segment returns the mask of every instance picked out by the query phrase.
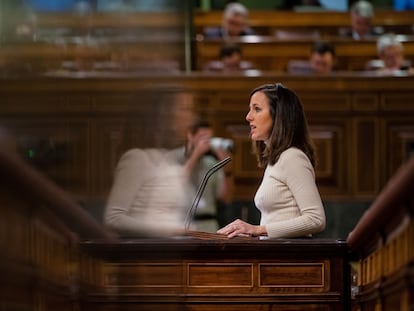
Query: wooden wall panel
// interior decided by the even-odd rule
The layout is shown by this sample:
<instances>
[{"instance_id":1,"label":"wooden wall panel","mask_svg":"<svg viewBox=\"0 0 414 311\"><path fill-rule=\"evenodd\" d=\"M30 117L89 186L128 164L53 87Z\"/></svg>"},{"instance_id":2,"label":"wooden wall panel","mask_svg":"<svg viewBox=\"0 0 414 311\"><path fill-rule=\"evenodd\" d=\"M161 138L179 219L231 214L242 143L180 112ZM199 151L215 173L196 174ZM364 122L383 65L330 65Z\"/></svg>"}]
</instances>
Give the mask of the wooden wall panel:
<instances>
[{"instance_id":1,"label":"wooden wall panel","mask_svg":"<svg viewBox=\"0 0 414 311\"><path fill-rule=\"evenodd\" d=\"M89 156L91 161L91 165L90 169L94 176L91 187L92 187L91 193L95 194L98 198L107 196L109 192L113 179L115 168L124 150L125 120L123 117L108 117L96 118L91 122L91 136L94 138L91 142L90 148L94 151Z\"/></svg>"},{"instance_id":2,"label":"wooden wall panel","mask_svg":"<svg viewBox=\"0 0 414 311\"><path fill-rule=\"evenodd\" d=\"M343 124L338 119L336 123L331 120L332 123L317 121L311 119L309 124L311 135L316 148L317 156L317 164L315 172L318 180L318 185L323 193L328 193L331 195L345 195L349 190L349 179L347 174L348 168L347 158L346 154L349 147L349 140L347 136L348 126L347 124Z\"/></svg>"},{"instance_id":3,"label":"wooden wall panel","mask_svg":"<svg viewBox=\"0 0 414 311\"><path fill-rule=\"evenodd\" d=\"M384 149L386 149L387 158L389 170L388 169L387 174L391 174L397 170L400 162L401 164L414 155L414 126L413 119L409 118L393 118L387 118L384 123L384 134L388 139L384 140L389 143L384 144Z\"/></svg>"},{"instance_id":4,"label":"wooden wall panel","mask_svg":"<svg viewBox=\"0 0 414 311\"><path fill-rule=\"evenodd\" d=\"M235 143L234 163L236 182L236 199L251 201L263 172L257 167L255 158L251 151L248 126L245 118L248 108L249 92L258 85L278 81L295 90L301 98L318 153L319 164L315 171L323 199L372 199L404 158L404 149L412 150L412 126L414 118L412 77L372 77L356 75L340 75L332 77L289 76L276 74L251 76L237 75L210 75L196 74L102 78L50 78L23 81L30 88L20 89L21 80L4 80L0 88L0 93L5 100L0 104L1 114L1 125L16 133L19 147L28 150L25 141L45 142L59 148L62 158L53 158L49 163L50 167L45 172L59 184L82 199L93 198L104 200L111 185L113 170L121 154L129 147L140 147L154 141L152 134L170 133L169 145L178 145L184 142L184 137L171 134L185 130L185 119L179 119L180 112L195 111L209 118L214 126L215 135L233 139ZM171 121L177 117L179 128L155 128L163 120ZM168 104L176 95L182 105L177 109ZM154 97L153 91L159 95Z\"/></svg>"},{"instance_id":5,"label":"wooden wall panel","mask_svg":"<svg viewBox=\"0 0 414 311\"><path fill-rule=\"evenodd\" d=\"M412 106L412 102L413 102L412 96L414 95L413 92L409 91L401 91L403 92L393 93L389 94L389 93L382 94L380 98L381 102L381 107L384 111L391 112L412 112L414 109Z\"/></svg>"},{"instance_id":6,"label":"wooden wall panel","mask_svg":"<svg viewBox=\"0 0 414 311\"><path fill-rule=\"evenodd\" d=\"M380 152L379 143L379 127L378 120L373 117L359 117L354 119L352 138L354 142L353 148L350 152L352 161L353 178L351 182L353 190L356 196L362 197L366 196L369 197L371 193L378 193L380 190L380 173L379 158L374 156Z\"/></svg>"},{"instance_id":7,"label":"wooden wall panel","mask_svg":"<svg viewBox=\"0 0 414 311\"><path fill-rule=\"evenodd\" d=\"M375 111L378 111L380 98L374 93L369 93L359 92L361 93L353 94L352 97L352 110L360 112L371 112L375 113Z\"/></svg>"}]
</instances>

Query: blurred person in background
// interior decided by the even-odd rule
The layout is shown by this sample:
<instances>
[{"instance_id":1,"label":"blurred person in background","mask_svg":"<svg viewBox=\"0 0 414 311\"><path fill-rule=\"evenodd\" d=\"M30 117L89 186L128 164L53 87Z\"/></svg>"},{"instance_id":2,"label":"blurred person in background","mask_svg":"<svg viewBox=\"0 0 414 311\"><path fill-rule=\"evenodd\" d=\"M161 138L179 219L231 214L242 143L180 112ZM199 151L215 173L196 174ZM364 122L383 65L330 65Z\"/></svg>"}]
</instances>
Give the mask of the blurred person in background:
<instances>
[{"instance_id":1,"label":"blurred person in background","mask_svg":"<svg viewBox=\"0 0 414 311\"><path fill-rule=\"evenodd\" d=\"M412 73L413 69L409 67L409 62L406 61L404 57L404 48L401 42L395 34L384 34L378 38L377 43L377 51L379 59L382 61L382 67L378 68L378 72L383 74L390 73L397 73L401 71Z\"/></svg>"},{"instance_id":2,"label":"blurred person in background","mask_svg":"<svg viewBox=\"0 0 414 311\"><path fill-rule=\"evenodd\" d=\"M242 50L240 46L236 44L225 44L220 48L219 55L219 60L214 60L207 63L203 69L204 71L221 72L227 72L242 71L246 70L255 69L252 63L243 59Z\"/></svg>"},{"instance_id":3,"label":"blurred person in background","mask_svg":"<svg viewBox=\"0 0 414 311\"><path fill-rule=\"evenodd\" d=\"M204 36L207 38L225 38L242 36L249 35L254 35L256 34L254 30L248 26L248 21L249 11L242 3L232 2L227 4L225 8L223 13L222 22L221 26L217 27L207 27L204 31Z\"/></svg>"},{"instance_id":4,"label":"blurred person in background","mask_svg":"<svg viewBox=\"0 0 414 311\"><path fill-rule=\"evenodd\" d=\"M328 74L334 72L336 54L334 46L328 42L316 42L313 46L311 50L310 60L309 60L312 72L318 74Z\"/></svg>"},{"instance_id":5,"label":"blurred person in background","mask_svg":"<svg viewBox=\"0 0 414 311\"><path fill-rule=\"evenodd\" d=\"M194 123L194 114L192 109L186 107L187 98L183 95L165 96L161 94L154 94L140 99L139 114L131 113L130 125L125 128L128 143L122 147L128 151L123 153L115 169L113 184L107 200L104 216L105 224L122 237L167 237L175 235L182 235L185 231L185 221L200 183L206 171L218 161L228 156L230 152L227 148L213 148L211 140L213 133L209 123L199 122ZM217 171L209 180L199 204L195 218L190 229L194 230L215 232L218 228L216 208L216 199L226 203L232 200L232 171L224 172Z\"/></svg>"},{"instance_id":6,"label":"blurred person in background","mask_svg":"<svg viewBox=\"0 0 414 311\"><path fill-rule=\"evenodd\" d=\"M104 224L121 237L167 237L183 233L185 216L192 199L188 194L188 174L184 166L179 163L172 157L171 150L178 147L185 141L187 128L194 116L192 99L190 95L174 91L157 89L140 92L135 96L131 98L131 108L121 130L122 137L119 150L113 150L122 155L115 167L113 182L107 200L104 213Z\"/></svg>"},{"instance_id":7,"label":"blurred person in background","mask_svg":"<svg viewBox=\"0 0 414 311\"><path fill-rule=\"evenodd\" d=\"M374 9L372 4L368 1L363 0L359 0L352 5L350 9L351 29L340 29L340 35L352 38L355 40L361 40L373 38L382 32L382 29L377 29L372 26L372 21L374 14Z\"/></svg>"},{"instance_id":8,"label":"blurred person in background","mask_svg":"<svg viewBox=\"0 0 414 311\"><path fill-rule=\"evenodd\" d=\"M214 137L213 129L210 123L206 119L200 118L196 118L187 131L186 141L185 145L172 151L175 161L185 166L190 178L190 186L189 191L190 197L195 197L198 188L206 172L219 161L231 156L233 148L232 141L227 139ZM232 166L231 161L222 169L213 174L208 181L198 205L192 223L192 230L215 233L218 229L220 216L219 211L229 207L233 199L234 185Z\"/></svg>"},{"instance_id":9,"label":"blurred person in background","mask_svg":"<svg viewBox=\"0 0 414 311\"><path fill-rule=\"evenodd\" d=\"M310 55L308 60L299 60L293 59L288 62L287 69L288 73L295 74L327 74L331 73L335 70L336 58L336 54L334 45L326 41L316 41L312 46L310 51Z\"/></svg>"}]
</instances>

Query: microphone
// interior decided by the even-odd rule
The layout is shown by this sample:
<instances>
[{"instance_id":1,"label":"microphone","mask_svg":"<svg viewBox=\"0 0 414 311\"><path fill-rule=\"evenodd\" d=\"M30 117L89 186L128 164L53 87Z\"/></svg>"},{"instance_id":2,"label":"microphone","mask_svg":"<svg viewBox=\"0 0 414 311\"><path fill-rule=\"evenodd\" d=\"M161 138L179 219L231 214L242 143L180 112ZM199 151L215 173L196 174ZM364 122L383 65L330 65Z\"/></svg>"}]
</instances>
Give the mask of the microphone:
<instances>
[{"instance_id":1,"label":"microphone","mask_svg":"<svg viewBox=\"0 0 414 311\"><path fill-rule=\"evenodd\" d=\"M231 161L231 157L228 157L218 162L207 171L203 177L193 201L191 207L188 211L185 220L185 231L188 231L191 222L194 216L199 202L206 186L208 180L212 175Z\"/></svg>"}]
</instances>

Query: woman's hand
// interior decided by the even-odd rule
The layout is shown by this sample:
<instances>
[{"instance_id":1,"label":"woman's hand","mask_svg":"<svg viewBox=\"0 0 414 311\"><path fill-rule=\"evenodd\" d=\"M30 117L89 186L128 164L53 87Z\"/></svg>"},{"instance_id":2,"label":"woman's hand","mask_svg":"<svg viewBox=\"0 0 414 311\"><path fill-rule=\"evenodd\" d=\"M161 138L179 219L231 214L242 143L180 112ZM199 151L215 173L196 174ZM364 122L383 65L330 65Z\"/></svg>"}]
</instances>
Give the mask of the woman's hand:
<instances>
[{"instance_id":1,"label":"woman's hand","mask_svg":"<svg viewBox=\"0 0 414 311\"><path fill-rule=\"evenodd\" d=\"M243 221L239 219L237 219L224 227L218 230L217 233L225 235L227 235L228 238L232 238L238 236L251 236L268 235L264 226L252 225Z\"/></svg>"}]
</instances>

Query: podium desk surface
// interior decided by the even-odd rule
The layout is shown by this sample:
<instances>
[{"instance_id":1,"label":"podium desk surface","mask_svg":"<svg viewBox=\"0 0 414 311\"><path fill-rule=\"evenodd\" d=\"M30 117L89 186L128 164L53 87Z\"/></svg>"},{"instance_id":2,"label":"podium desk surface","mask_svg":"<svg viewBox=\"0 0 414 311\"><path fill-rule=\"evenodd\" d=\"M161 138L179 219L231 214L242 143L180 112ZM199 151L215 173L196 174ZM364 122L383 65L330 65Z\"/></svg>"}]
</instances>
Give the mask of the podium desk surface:
<instances>
[{"instance_id":1,"label":"podium desk surface","mask_svg":"<svg viewBox=\"0 0 414 311\"><path fill-rule=\"evenodd\" d=\"M135 238L121 239L116 243L96 241L92 240L81 243L81 248L87 253L93 256L112 261L116 261L150 259L160 258L165 259L171 258L184 259L216 259L225 258L229 259L256 258L256 259L293 258L297 257L302 259L319 258L343 257L347 256L348 248L346 241L337 239L302 238L282 239L260 239L256 237L250 238L244 237L229 239L217 234L203 233L201 238L193 236L179 236L168 238Z\"/></svg>"}]
</instances>

